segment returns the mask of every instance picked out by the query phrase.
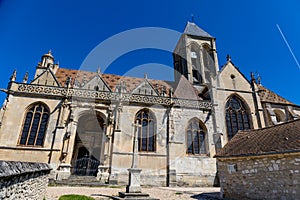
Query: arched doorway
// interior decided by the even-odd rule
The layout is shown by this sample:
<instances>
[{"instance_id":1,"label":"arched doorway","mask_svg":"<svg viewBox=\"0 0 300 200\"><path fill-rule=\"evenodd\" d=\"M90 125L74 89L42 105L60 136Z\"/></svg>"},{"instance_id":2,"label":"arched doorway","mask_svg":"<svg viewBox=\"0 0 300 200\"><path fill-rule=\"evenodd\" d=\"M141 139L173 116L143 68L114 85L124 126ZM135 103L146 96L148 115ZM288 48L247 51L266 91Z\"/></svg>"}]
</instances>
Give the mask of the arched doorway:
<instances>
[{"instance_id":1,"label":"arched doorway","mask_svg":"<svg viewBox=\"0 0 300 200\"><path fill-rule=\"evenodd\" d=\"M73 174L83 176L97 176L98 167L103 161L103 152L104 146L103 137L104 133L103 129L104 125L104 120L99 113L88 113L81 116L78 121L73 157L72 163L73 169Z\"/></svg>"}]
</instances>

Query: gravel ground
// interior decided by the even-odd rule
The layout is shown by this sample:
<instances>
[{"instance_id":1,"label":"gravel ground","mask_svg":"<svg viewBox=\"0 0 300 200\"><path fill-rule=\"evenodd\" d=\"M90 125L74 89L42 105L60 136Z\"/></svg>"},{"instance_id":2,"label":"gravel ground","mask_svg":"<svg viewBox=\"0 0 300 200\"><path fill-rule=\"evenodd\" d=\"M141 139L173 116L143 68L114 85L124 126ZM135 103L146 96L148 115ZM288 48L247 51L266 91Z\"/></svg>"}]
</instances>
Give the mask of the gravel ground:
<instances>
[{"instance_id":1,"label":"gravel ground","mask_svg":"<svg viewBox=\"0 0 300 200\"><path fill-rule=\"evenodd\" d=\"M159 198L161 200L174 200L183 199L212 200L218 200L220 188L215 187L211 187L183 188L177 187L173 188L165 187L154 187L152 188L143 188L141 192L150 194L151 197ZM47 187L46 200L57 200L61 195L68 194L79 194L93 197L98 200L110 199L109 196L114 196L118 195L118 192L124 192L126 187L119 187L115 188L109 187Z\"/></svg>"}]
</instances>

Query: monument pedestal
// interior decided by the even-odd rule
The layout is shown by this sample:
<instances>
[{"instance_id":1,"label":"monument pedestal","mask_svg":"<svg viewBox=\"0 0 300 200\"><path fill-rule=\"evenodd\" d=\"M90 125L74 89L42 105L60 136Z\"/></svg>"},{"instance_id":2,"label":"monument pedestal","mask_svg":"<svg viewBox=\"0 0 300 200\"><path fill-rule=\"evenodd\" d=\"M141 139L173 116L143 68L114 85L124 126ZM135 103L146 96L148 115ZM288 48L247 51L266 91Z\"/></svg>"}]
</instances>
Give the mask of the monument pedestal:
<instances>
[{"instance_id":1,"label":"monument pedestal","mask_svg":"<svg viewBox=\"0 0 300 200\"><path fill-rule=\"evenodd\" d=\"M129 174L129 184L126 188L126 193L141 193L140 178L140 174L142 170L138 168L130 168L129 170L128 168Z\"/></svg>"},{"instance_id":2,"label":"monument pedestal","mask_svg":"<svg viewBox=\"0 0 300 200\"><path fill-rule=\"evenodd\" d=\"M142 170L138 168L130 168L129 170L128 168L129 174L129 184L126 188L126 192L119 192L119 196L117 197L113 197L113 199L118 200L158 200L160 199L152 198L149 195L149 194L142 193L140 183L140 175Z\"/></svg>"}]
</instances>

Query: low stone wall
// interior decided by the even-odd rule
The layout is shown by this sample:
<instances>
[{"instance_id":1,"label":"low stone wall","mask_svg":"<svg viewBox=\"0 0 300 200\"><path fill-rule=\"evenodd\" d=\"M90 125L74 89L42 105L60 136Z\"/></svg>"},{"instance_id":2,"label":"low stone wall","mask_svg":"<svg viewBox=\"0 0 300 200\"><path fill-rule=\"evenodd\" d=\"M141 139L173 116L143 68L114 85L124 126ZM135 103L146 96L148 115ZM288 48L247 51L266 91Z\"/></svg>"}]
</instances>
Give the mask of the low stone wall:
<instances>
[{"instance_id":1,"label":"low stone wall","mask_svg":"<svg viewBox=\"0 0 300 200\"><path fill-rule=\"evenodd\" d=\"M278 199L282 200L295 199L300 199L300 154L288 155L278 154L280 155L249 157L243 157L235 159L231 158L218 158L218 170L220 179L221 191L222 197L233 199Z\"/></svg>"},{"instance_id":2,"label":"low stone wall","mask_svg":"<svg viewBox=\"0 0 300 200\"><path fill-rule=\"evenodd\" d=\"M44 198L48 182L48 176L51 169L49 165L44 163L30 163L26 162L4 161L0 161L0 199L7 199L14 200L18 199L27 200L41 200Z\"/></svg>"}]
</instances>

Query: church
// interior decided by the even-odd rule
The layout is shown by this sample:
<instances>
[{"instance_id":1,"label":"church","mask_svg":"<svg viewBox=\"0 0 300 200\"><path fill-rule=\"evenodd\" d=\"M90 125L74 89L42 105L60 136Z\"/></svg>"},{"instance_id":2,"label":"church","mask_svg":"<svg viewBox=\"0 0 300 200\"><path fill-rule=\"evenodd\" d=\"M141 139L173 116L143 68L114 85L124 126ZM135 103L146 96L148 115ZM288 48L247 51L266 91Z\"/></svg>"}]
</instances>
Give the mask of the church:
<instances>
[{"instance_id":1,"label":"church","mask_svg":"<svg viewBox=\"0 0 300 200\"><path fill-rule=\"evenodd\" d=\"M17 81L16 70L11 76L7 87L4 91L7 95L0 112L0 160L26 161L48 163L52 166L52 178L58 180L66 180L73 176L93 176L103 183L128 184L128 169L132 165L135 136L138 142L138 167L142 169L141 176L141 185L168 186L213 186L217 178L217 163L214 156L239 130L260 129L300 118L300 107L262 86L259 79L252 74L249 80L236 66L228 55L226 64L219 66L216 45L216 39L193 22L188 22L173 52L174 74L174 81L154 80L147 77L139 78L103 73L99 70L95 72L64 68L57 64L51 51L43 55L37 65L33 80L28 82L28 74L25 74L23 80Z\"/></svg>"}]
</instances>

